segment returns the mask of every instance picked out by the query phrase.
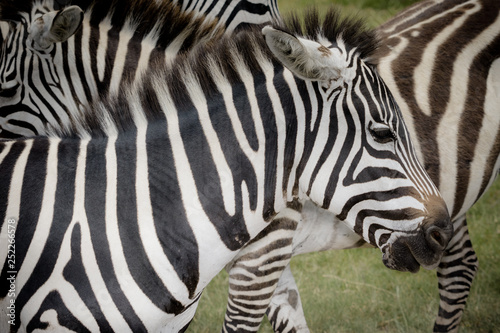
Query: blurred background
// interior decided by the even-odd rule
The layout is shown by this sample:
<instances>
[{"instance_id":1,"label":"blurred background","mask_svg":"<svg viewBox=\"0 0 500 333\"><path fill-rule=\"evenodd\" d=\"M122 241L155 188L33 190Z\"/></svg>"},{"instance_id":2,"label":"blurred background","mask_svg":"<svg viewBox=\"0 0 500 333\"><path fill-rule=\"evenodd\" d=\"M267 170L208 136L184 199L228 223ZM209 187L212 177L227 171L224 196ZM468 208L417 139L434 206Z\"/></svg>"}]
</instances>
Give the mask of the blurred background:
<instances>
[{"instance_id":1,"label":"blurred background","mask_svg":"<svg viewBox=\"0 0 500 333\"><path fill-rule=\"evenodd\" d=\"M315 333L326 332L431 332L437 314L439 299L436 272L421 269L417 274L403 273L387 269L382 263L380 249L352 249L341 251L330 251L299 256L292 259L292 269L301 294L304 310L310 330ZM462 321L460 332L500 332L500 179L494 185L468 213L469 232L479 260L479 270L474 281ZM358 15L365 18L368 26L377 27L403 9L417 1L409 0L279 0L279 9L283 16L293 10L300 11L312 5L325 9L333 4L341 8L346 15ZM227 295L227 274L224 270L210 284L203 294L196 315L187 332L220 332L224 318ZM273 332L266 318L258 332Z\"/></svg>"}]
</instances>

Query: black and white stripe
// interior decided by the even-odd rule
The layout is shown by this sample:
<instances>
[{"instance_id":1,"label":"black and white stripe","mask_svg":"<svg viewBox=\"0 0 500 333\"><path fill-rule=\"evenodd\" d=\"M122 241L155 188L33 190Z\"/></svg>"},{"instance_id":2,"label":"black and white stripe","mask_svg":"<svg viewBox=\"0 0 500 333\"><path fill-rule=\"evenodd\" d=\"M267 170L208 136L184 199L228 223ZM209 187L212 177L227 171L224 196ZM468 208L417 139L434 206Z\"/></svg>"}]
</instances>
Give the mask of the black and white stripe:
<instances>
[{"instance_id":1,"label":"black and white stripe","mask_svg":"<svg viewBox=\"0 0 500 333\"><path fill-rule=\"evenodd\" d=\"M415 271L421 266L436 266L451 235L451 225L442 199L414 155L413 148L397 106L370 61L375 46L370 33L360 30L359 24L340 21L336 12L330 12L321 26L315 14L307 22L306 33L320 32L316 41L294 36L301 24L245 31L231 37L222 37L174 61L168 68L158 69L118 93L118 97L100 100L70 130L71 136L63 134L0 142L0 186L8 194L0 197L1 239L5 239L10 219L16 221L16 326L5 323L6 313L1 314L1 330L70 329L76 331L184 331L193 315L203 288L243 247L274 220L288 221L291 229L298 222L297 202L307 198L344 219L345 225L382 250L387 267ZM0 280L5 282L8 273L7 246L0 247L3 268ZM0 311L10 302L8 285L2 284Z\"/></svg>"},{"instance_id":2,"label":"black and white stripe","mask_svg":"<svg viewBox=\"0 0 500 333\"><path fill-rule=\"evenodd\" d=\"M107 94L114 95L119 91L125 82L137 80L155 63L171 62L179 52L192 49L197 45L223 33L229 33L238 26L258 24L271 21L271 12L277 14L273 3L223 1L182 3L183 8L170 1L127 0L119 1L96 0L70 1L61 9L59 1L47 0L37 2L30 0L0 1L0 22L10 22L10 30L3 45L0 69L0 136L4 138L45 134L47 125L53 128L66 127L93 99ZM47 36L36 34L39 30L52 28L67 32L64 37L52 35L47 43ZM204 9L209 13L208 17L202 16ZM65 20L57 20L54 16L61 18L65 15ZM78 8L83 9L83 18Z\"/></svg>"},{"instance_id":3,"label":"black and white stripe","mask_svg":"<svg viewBox=\"0 0 500 333\"><path fill-rule=\"evenodd\" d=\"M378 69L398 101L416 147L417 154L444 197L454 223L454 235L438 268L440 307L434 328L435 332L456 332L458 327L478 264L469 236L465 216L466 212L492 184L500 169L500 92L497 85L500 79L500 2L482 0L448 1L423 1L408 8L378 29L381 39L380 55ZM350 232L330 214L320 211L308 205L296 232L288 237L293 240L292 248L293 254L333 249L343 249L360 246L359 236ZM272 297L267 313L275 330L281 332L309 332L301 306L299 293L289 266L277 264L275 272L280 266L283 272L274 295L258 289L260 284L266 281L266 276L247 276L246 284L255 288L251 296L263 303L265 297ZM241 251L234 265L245 266L244 258L259 254L259 247ZM240 307L237 314L242 321L254 322L252 307ZM238 290L229 286L229 302L238 297ZM290 256L290 246L284 247L280 254ZM274 238L263 231L261 237L270 241ZM228 313L235 310L228 305Z\"/></svg>"},{"instance_id":4,"label":"black and white stripe","mask_svg":"<svg viewBox=\"0 0 500 333\"><path fill-rule=\"evenodd\" d=\"M224 27L229 33L253 25L259 25L281 18L276 0L262 0L258 1L252 0L233 0L229 1L211 0L174 0L173 2L179 4L183 11L200 13L211 19L215 18L219 21L218 25ZM160 2L165 0L156 0Z\"/></svg>"},{"instance_id":5,"label":"black and white stripe","mask_svg":"<svg viewBox=\"0 0 500 333\"><path fill-rule=\"evenodd\" d=\"M500 92L498 84L500 80L500 2L493 0L449 1L424 1L413 6L379 28L385 47L380 50L382 58L379 68L381 74L395 93L416 144L417 154L445 200L454 225L455 233L437 270L440 296L440 309L434 328L434 332L457 332L472 282L478 266L477 258L470 241L466 220L466 213L470 208L493 183L500 169ZM401 78L401 72L407 73L406 79Z\"/></svg>"}]
</instances>

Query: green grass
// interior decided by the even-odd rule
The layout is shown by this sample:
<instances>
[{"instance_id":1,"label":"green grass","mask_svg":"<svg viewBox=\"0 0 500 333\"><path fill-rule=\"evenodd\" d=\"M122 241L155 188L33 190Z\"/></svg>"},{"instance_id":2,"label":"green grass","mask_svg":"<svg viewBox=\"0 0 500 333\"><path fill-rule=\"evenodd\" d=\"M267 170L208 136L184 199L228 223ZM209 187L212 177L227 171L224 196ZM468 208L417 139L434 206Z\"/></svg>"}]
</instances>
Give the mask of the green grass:
<instances>
[{"instance_id":1,"label":"green grass","mask_svg":"<svg viewBox=\"0 0 500 333\"><path fill-rule=\"evenodd\" d=\"M281 14L285 17L290 11L301 10L313 6L317 8L322 12L333 5L339 7L344 15L349 16L358 16L365 19L367 26L372 27L376 27L383 23L392 17L398 12L411 4L416 2L416 0L278 0L278 3Z\"/></svg>"},{"instance_id":2,"label":"green grass","mask_svg":"<svg viewBox=\"0 0 500 333\"><path fill-rule=\"evenodd\" d=\"M301 293L305 313L311 332L361 332L431 332L438 307L439 297L435 271L421 270L418 274L403 273L389 270L382 264L380 251L376 249L355 249L342 251L332 251L295 257L292 261L292 269ZM468 219L472 241L479 259L480 268L474 281L461 326L461 333L499 332L500 322L500 179L488 192L469 212ZM210 284L203 294L197 313L188 331L196 333L211 332L219 332L223 324L227 295L227 274L224 270ZM376 27L394 15L414 0L338 0L334 2L342 7L346 15L359 15L367 19L367 24L372 27ZM281 13L285 15L291 10L301 9L314 4L321 10L328 7L333 2L326 0L281 0L279 4ZM273 332L266 318L259 332Z\"/></svg>"}]
</instances>

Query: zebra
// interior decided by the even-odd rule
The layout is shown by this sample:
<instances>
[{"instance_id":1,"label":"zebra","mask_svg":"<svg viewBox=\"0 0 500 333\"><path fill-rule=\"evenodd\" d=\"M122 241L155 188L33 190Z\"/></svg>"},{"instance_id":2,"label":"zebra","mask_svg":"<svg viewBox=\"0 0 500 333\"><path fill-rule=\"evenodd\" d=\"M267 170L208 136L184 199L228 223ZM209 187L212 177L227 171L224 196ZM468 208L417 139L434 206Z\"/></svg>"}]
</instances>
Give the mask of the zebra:
<instances>
[{"instance_id":1,"label":"zebra","mask_svg":"<svg viewBox=\"0 0 500 333\"><path fill-rule=\"evenodd\" d=\"M500 2L491 0L468 0L464 1L423 1L408 8L377 29L381 39L378 69L398 101L412 138L416 139L417 154L434 182L439 188L451 213L455 233L437 269L440 299L439 310L434 327L434 332L457 332L472 282L478 267L478 262L469 237L466 220L466 212L493 183L500 170L500 92L497 85L500 79ZM282 276L278 281L256 273L259 264L272 261L268 254L260 254L260 247L254 244L239 253L232 264L236 267L234 274L229 267L229 293L224 330L234 322L257 329L265 311L276 332L308 332L299 293L289 266L281 264ZM293 242L291 254L290 247L284 247L279 254L288 256L317 251L367 246L358 235L349 231L335 216L307 204L296 232L287 240ZM259 243L288 242L276 232L263 230ZM245 276L245 290L239 287L242 274ZM266 309L265 297L270 304ZM254 307L255 300L259 300L259 304ZM273 273L275 278L278 265ZM448 64L453 59L453 67ZM273 255L278 256L276 248Z\"/></svg>"},{"instance_id":2,"label":"zebra","mask_svg":"<svg viewBox=\"0 0 500 333\"><path fill-rule=\"evenodd\" d=\"M27 0L14 1L2 0L0 4L0 21L6 25L9 21L10 29L4 40L0 70L0 136L7 138L45 134L47 127L67 127L92 100L104 94L116 94L126 82L136 80L157 62L170 62L180 52L191 49L223 33L229 33L244 26L265 23L274 15L279 15L271 0L245 2L220 1L208 2L183 2L178 5L171 1L125 0L118 1L96 0L73 1L72 7L68 1L46 0L39 1ZM204 9L213 17L220 16L218 20L200 15ZM66 32L61 35L50 34L57 30Z\"/></svg>"},{"instance_id":3,"label":"zebra","mask_svg":"<svg viewBox=\"0 0 500 333\"><path fill-rule=\"evenodd\" d=\"M224 28L226 32L231 33L238 30L247 28L252 25L258 25L267 23L273 20L280 19L281 16L279 10L278 5L276 0L263 0L257 1L241 0L219 1L221 0L203 1L186 1L181 0L173 2L178 4L184 12L193 12L202 14L209 19L218 19L218 25ZM156 0L159 1L166 1L164 0Z\"/></svg>"},{"instance_id":4,"label":"zebra","mask_svg":"<svg viewBox=\"0 0 500 333\"><path fill-rule=\"evenodd\" d=\"M376 40L371 32L362 30L359 22L340 20L338 11L330 10L321 22L315 12L308 14L304 30L297 19L220 37L141 77L111 97L92 102L92 112L83 112L70 131L55 128L45 136L0 141L0 188L7 189L0 198L2 280L1 301L2 331L64 330L83 331L185 331L196 310L200 295L207 284L243 247L273 221L287 221L292 232L300 216L301 201L307 199L343 218L345 223L366 241L381 249L384 264L391 269L415 271L437 265L453 231L449 215L439 192L418 162L398 106L374 67ZM15 243L15 263L7 256L9 244ZM14 289L5 281L15 277ZM9 304L15 304L14 312L7 311Z\"/></svg>"}]
</instances>

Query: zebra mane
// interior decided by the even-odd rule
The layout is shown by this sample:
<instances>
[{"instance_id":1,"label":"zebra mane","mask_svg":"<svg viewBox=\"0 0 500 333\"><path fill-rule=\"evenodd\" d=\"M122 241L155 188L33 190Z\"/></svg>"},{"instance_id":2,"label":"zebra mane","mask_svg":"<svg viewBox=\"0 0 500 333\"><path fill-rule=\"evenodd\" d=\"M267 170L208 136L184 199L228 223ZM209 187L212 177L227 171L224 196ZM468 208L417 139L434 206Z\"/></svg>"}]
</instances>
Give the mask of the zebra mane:
<instances>
[{"instance_id":1,"label":"zebra mane","mask_svg":"<svg viewBox=\"0 0 500 333\"><path fill-rule=\"evenodd\" d=\"M243 63L250 73L256 74L263 71L263 63L281 66L269 50L262 33L262 26L242 30L231 35L222 35L187 52L179 54L171 64L160 63L153 65L151 70L137 82L120 92L119 96L98 101L91 107L92 111L83 112L81 118L74 122L70 130L49 130L50 136L105 137L111 133L124 131L134 125L135 112L141 109L141 118L148 119L164 117L155 92L155 87L161 86L172 98L172 102L178 109L189 108L192 104L187 92L186 86L194 82L199 85L207 99L211 95L217 93L216 76L223 75L231 84L242 82L238 71ZM280 22L274 22L273 27L301 37L324 41L325 37L332 41L342 42L348 51L355 48L357 55L369 65L375 65L375 52L378 46L378 40L374 31L366 29L361 19L341 18L340 14L335 8L331 8L322 21L316 10L308 10L302 21L296 14ZM132 107L130 100L139 101L141 108Z\"/></svg>"},{"instance_id":2,"label":"zebra mane","mask_svg":"<svg viewBox=\"0 0 500 333\"><path fill-rule=\"evenodd\" d=\"M193 32L192 39L198 38L200 34L209 37L217 33L222 34L225 30L216 27L218 21L214 19L205 19L205 16L191 12L183 11L181 7L172 1L140 0L0 0L0 21L20 21L22 13L30 13L35 8L44 8L44 10L58 10L71 5L77 5L85 12L85 16L92 26L97 26L102 22L109 21L117 31L128 25L134 29L136 38L141 39L152 33L156 37L157 47L164 50L180 33Z\"/></svg>"}]
</instances>

